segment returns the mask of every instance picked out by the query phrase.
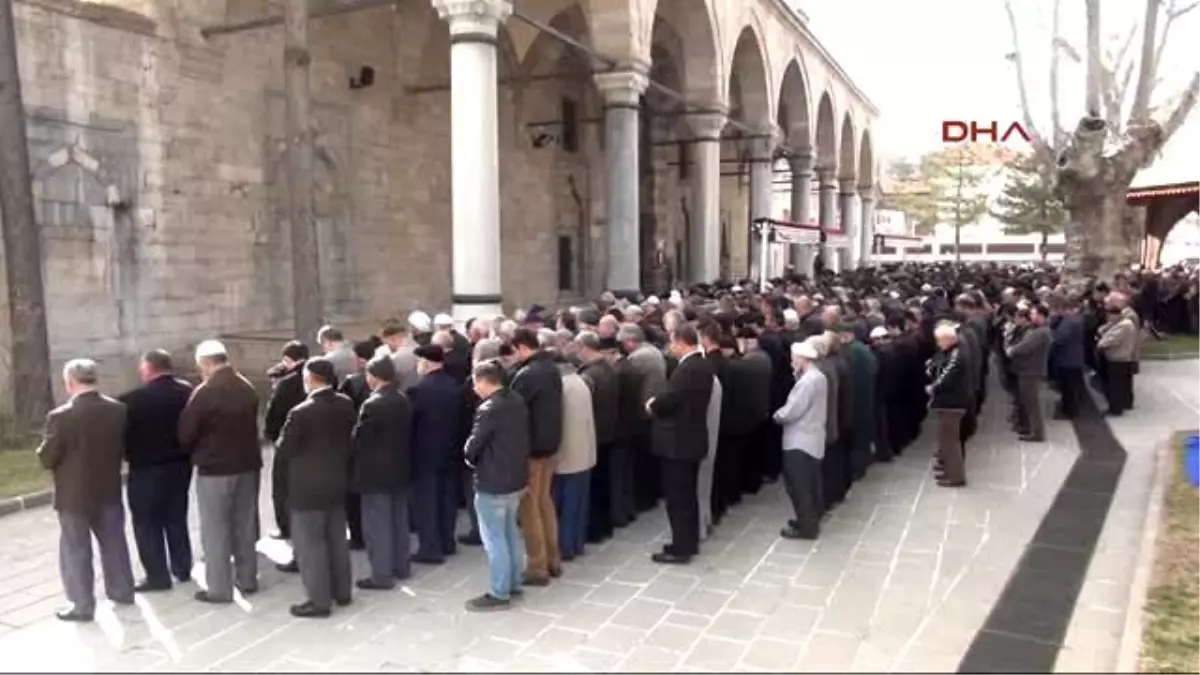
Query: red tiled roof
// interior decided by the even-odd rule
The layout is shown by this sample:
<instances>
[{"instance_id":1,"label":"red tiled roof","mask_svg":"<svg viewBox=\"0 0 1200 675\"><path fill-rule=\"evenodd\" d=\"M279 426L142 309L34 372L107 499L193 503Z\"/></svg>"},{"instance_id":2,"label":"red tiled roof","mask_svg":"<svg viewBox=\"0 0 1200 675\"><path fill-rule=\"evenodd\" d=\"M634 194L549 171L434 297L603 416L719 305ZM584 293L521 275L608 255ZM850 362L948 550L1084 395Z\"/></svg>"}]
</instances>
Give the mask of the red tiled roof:
<instances>
[{"instance_id":1,"label":"red tiled roof","mask_svg":"<svg viewBox=\"0 0 1200 675\"><path fill-rule=\"evenodd\" d=\"M1165 185L1160 185L1132 188L1127 191L1127 201L1142 201L1157 198L1200 194L1200 182L1190 182Z\"/></svg>"}]
</instances>

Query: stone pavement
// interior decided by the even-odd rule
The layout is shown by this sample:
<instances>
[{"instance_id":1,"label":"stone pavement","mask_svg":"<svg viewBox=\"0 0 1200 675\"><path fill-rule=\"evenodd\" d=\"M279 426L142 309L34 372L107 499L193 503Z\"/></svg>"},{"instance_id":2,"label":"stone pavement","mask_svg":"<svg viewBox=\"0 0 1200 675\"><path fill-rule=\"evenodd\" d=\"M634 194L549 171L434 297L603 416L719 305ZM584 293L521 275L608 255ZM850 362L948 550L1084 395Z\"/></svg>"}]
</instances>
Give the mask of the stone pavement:
<instances>
[{"instance_id":1,"label":"stone pavement","mask_svg":"<svg viewBox=\"0 0 1200 675\"><path fill-rule=\"evenodd\" d=\"M286 546L264 540L260 594L231 606L215 608L192 601L193 583L161 595L140 596L135 607L116 609L102 602L95 625L64 625L51 616L63 604L56 565L57 527L52 511L40 509L0 519L0 669L31 671L311 671L439 670L462 671L955 671L1079 453L1071 425L1052 421L1047 444L1020 444L1004 425L1003 395L993 386L980 434L968 448L969 488L958 490L937 489L930 475L930 432L893 465L876 465L832 516L816 544L783 540L776 534L788 514L782 490L776 485L734 510L690 567L661 567L648 560L667 535L661 507L565 568L565 576L546 589L531 588L515 610L500 614L468 615L462 603L486 588L481 551L468 548L440 568L418 566L410 584L393 592L356 594L354 604L325 621L292 619L286 607L303 599L298 577L276 573L267 558L287 559ZM1115 426L1122 441L1130 444L1129 464L1109 521L1079 606L1124 616L1120 576L1131 573L1148 488L1149 437L1169 434L1168 426L1195 414L1194 381L1170 380L1172 386L1190 386L1192 411L1172 393L1154 390L1179 364L1146 364L1138 384L1138 410ZM1074 625L1060 656L1073 668L1111 669L1112 629L1087 615L1081 628ZM272 523L264 490L263 526ZM353 563L360 573L366 565L360 552Z\"/></svg>"}]
</instances>

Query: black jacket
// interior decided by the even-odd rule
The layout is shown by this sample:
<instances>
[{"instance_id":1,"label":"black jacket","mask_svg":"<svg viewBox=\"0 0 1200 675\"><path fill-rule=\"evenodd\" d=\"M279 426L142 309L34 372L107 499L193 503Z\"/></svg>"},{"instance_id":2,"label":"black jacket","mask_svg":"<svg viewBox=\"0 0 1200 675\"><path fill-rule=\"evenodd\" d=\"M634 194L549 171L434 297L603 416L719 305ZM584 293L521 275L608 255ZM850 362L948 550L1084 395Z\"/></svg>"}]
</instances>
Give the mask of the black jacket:
<instances>
[{"instance_id":1,"label":"black jacket","mask_svg":"<svg viewBox=\"0 0 1200 675\"><path fill-rule=\"evenodd\" d=\"M669 380L665 391L653 399L651 410L654 417L653 435L654 439L653 449L655 454L665 458L694 460L698 461L704 458L708 451L707 411L712 391L714 375L711 363L699 352L681 360Z\"/></svg>"},{"instance_id":2,"label":"black jacket","mask_svg":"<svg viewBox=\"0 0 1200 675\"><path fill-rule=\"evenodd\" d=\"M413 407L413 471L420 475L447 470L461 464L464 418L469 419L465 386L459 383L455 376L443 369L427 373L408 393Z\"/></svg>"},{"instance_id":3,"label":"black jacket","mask_svg":"<svg viewBox=\"0 0 1200 675\"><path fill-rule=\"evenodd\" d=\"M512 390L521 395L528 411L530 455L535 458L550 457L557 453L562 434L563 402L563 391L561 374L552 354L539 350L517 367L510 386Z\"/></svg>"},{"instance_id":4,"label":"black jacket","mask_svg":"<svg viewBox=\"0 0 1200 675\"><path fill-rule=\"evenodd\" d=\"M1053 361L1055 369L1083 369L1085 360L1084 319L1079 314L1061 316L1053 331Z\"/></svg>"},{"instance_id":5,"label":"black jacket","mask_svg":"<svg viewBox=\"0 0 1200 675\"><path fill-rule=\"evenodd\" d=\"M351 486L354 491L360 494L385 493L399 493L410 486L412 471L413 406L406 395L395 386L385 386L371 393L360 408L357 423L353 431Z\"/></svg>"},{"instance_id":6,"label":"black jacket","mask_svg":"<svg viewBox=\"0 0 1200 675\"><path fill-rule=\"evenodd\" d=\"M372 393L366 380L365 374L361 373L353 373L344 379L339 388L339 392L347 396L354 404L356 410L359 410L365 401L369 398Z\"/></svg>"},{"instance_id":7,"label":"black jacket","mask_svg":"<svg viewBox=\"0 0 1200 675\"><path fill-rule=\"evenodd\" d=\"M140 387L124 394L117 399L126 406L125 449L125 458L132 470L167 463L189 461L189 456L179 442L179 419L193 388L186 382L169 375L163 375Z\"/></svg>"},{"instance_id":8,"label":"black jacket","mask_svg":"<svg viewBox=\"0 0 1200 675\"><path fill-rule=\"evenodd\" d=\"M735 405L734 400L736 395L730 363L721 350L717 349L706 353L705 357L712 367L714 375L721 386L722 399L720 409L718 433L729 433L725 428L727 420L731 420L735 414L734 409Z\"/></svg>"},{"instance_id":9,"label":"black jacket","mask_svg":"<svg viewBox=\"0 0 1200 675\"><path fill-rule=\"evenodd\" d=\"M751 433L769 419L772 411L770 406L771 364L769 356L762 352L751 352L740 358L728 361L726 381L722 381L723 392L731 392L732 402L728 414L723 405L720 430L721 435L745 435Z\"/></svg>"},{"instance_id":10,"label":"black jacket","mask_svg":"<svg viewBox=\"0 0 1200 675\"><path fill-rule=\"evenodd\" d=\"M520 395L508 388L499 390L481 402L476 411L472 432L465 445L464 452L467 463L474 468L476 492L492 495L507 495L523 489L527 486L530 451L528 413L525 403Z\"/></svg>"},{"instance_id":11,"label":"black jacket","mask_svg":"<svg viewBox=\"0 0 1200 675\"><path fill-rule=\"evenodd\" d=\"M592 394L594 426L598 445L610 444L616 440L618 419L620 409L618 373L607 359L602 357L582 365L579 372L588 384Z\"/></svg>"},{"instance_id":12,"label":"black jacket","mask_svg":"<svg viewBox=\"0 0 1200 675\"><path fill-rule=\"evenodd\" d=\"M645 436L649 429L649 423L646 418L641 393L643 389L644 374L627 358L622 358L615 365L618 389L618 406L616 420L616 439L623 440Z\"/></svg>"},{"instance_id":13,"label":"black jacket","mask_svg":"<svg viewBox=\"0 0 1200 675\"><path fill-rule=\"evenodd\" d=\"M289 413L282 432L277 451L286 458L288 467L288 499L291 510L327 510L343 506L348 488L348 475L351 462L351 438L357 419L353 404L349 398L328 387L311 393L308 398Z\"/></svg>"},{"instance_id":14,"label":"black jacket","mask_svg":"<svg viewBox=\"0 0 1200 675\"><path fill-rule=\"evenodd\" d=\"M265 415L264 434L267 440L277 443L288 414L294 407L304 401L306 397L303 381L303 372L304 364L302 360L277 380L269 398Z\"/></svg>"},{"instance_id":15,"label":"black jacket","mask_svg":"<svg viewBox=\"0 0 1200 675\"><path fill-rule=\"evenodd\" d=\"M973 393L969 388L968 366L962 359L961 347L956 345L950 349L936 353L930 361L930 379L932 387L930 409L944 409L967 410L972 406Z\"/></svg>"}]
</instances>

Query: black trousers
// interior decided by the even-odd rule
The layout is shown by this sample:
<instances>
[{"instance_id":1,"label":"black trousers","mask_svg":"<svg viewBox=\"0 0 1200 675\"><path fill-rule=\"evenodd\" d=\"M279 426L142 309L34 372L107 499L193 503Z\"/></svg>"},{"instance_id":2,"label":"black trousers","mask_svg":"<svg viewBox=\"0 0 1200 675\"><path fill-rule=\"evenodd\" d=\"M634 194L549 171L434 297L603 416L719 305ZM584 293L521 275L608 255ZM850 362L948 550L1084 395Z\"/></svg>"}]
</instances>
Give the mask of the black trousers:
<instances>
[{"instance_id":1,"label":"black trousers","mask_svg":"<svg viewBox=\"0 0 1200 675\"><path fill-rule=\"evenodd\" d=\"M589 483L588 500L588 517L586 538L589 543L599 543L612 536L614 525L611 490L612 484L610 475L612 468L612 443L597 444L596 462L587 479Z\"/></svg>"},{"instance_id":2,"label":"black trousers","mask_svg":"<svg viewBox=\"0 0 1200 675\"><path fill-rule=\"evenodd\" d=\"M660 458L660 467L662 490L665 500L667 514L672 534L672 542L663 550L676 555L689 556L696 555L699 551L699 529L698 476L700 461L670 458Z\"/></svg>"},{"instance_id":3,"label":"black trousers","mask_svg":"<svg viewBox=\"0 0 1200 675\"><path fill-rule=\"evenodd\" d=\"M727 511L728 507L740 501L741 493L741 473L739 464L740 456L744 453L745 441L743 435L731 434L720 434L713 466L714 476L711 504L713 516L718 519Z\"/></svg>"},{"instance_id":4,"label":"black trousers","mask_svg":"<svg viewBox=\"0 0 1200 675\"><path fill-rule=\"evenodd\" d=\"M189 492L192 475L191 462L184 461L130 469L126 489L139 559L145 571L147 581L156 584L169 584L172 575L181 580L190 579L193 562L193 557L187 524Z\"/></svg>"},{"instance_id":5,"label":"black trousers","mask_svg":"<svg viewBox=\"0 0 1200 675\"><path fill-rule=\"evenodd\" d=\"M1058 367L1055 374L1061 398L1060 409L1062 415L1068 418L1073 418L1078 414L1081 403L1081 398L1084 394L1084 384L1082 368L1066 368Z\"/></svg>"},{"instance_id":6,"label":"black trousers","mask_svg":"<svg viewBox=\"0 0 1200 675\"><path fill-rule=\"evenodd\" d=\"M764 476L766 475L765 460L768 444L768 432L770 426L774 426L773 422L768 421L760 424L747 436L744 448L743 458L740 463L741 483L741 491L745 494L757 494L761 488Z\"/></svg>"},{"instance_id":7,"label":"black trousers","mask_svg":"<svg viewBox=\"0 0 1200 675\"><path fill-rule=\"evenodd\" d=\"M818 536L821 517L824 509L824 501L822 493L822 473L821 462L802 450L786 450L782 455L784 486L794 509L796 530L804 537L814 538Z\"/></svg>"},{"instance_id":8,"label":"black trousers","mask_svg":"<svg viewBox=\"0 0 1200 675\"><path fill-rule=\"evenodd\" d=\"M609 518L614 527L624 527L633 521L638 513L635 504L635 486L634 447L632 439L624 438L614 442L607 450L609 456L608 483L606 489L608 493Z\"/></svg>"},{"instance_id":9,"label":"black trousers","mask_svg":"<svg viewBox=\"0 0 1200 675\"><path fill-rule=\"evenodd\" d=\"M776 424L768 422L765 426L764 445L762 449L763 476L768 482L778 479L782 471L782 428Z\"/></svg>"},{"instance_id":10,"label":"black trousers","mask_svg":"<svg viewBox=\"0 0 1200 675\"><path fill-rule=\"evenodd\" d=\"M636 435L631 439L633 443L634 495L635 507L637 511L646 511L654 508L657 504L660 497L665 496L661 488L662 482L659 475L661 468L660 463L654 454L651 434L647 431Z\"/></svg>"},{"instance_id":11,"label":"black trousers","mask_svg":"<svg viewBox=\"0 0 1200 675\"><path fill-rule=\"evenodd\" d=\"M347 522L350 535L350 540L355 546L360 547L364 546L361 504L361 500L360 495L351 492L347 492L345 503L345 515Z\"/></svg>"},{"instance_id":12,"label":"black trousers","mask_svg":"<svg viewBox=\"0 0 1200 675\"><path fill-rule=\"evenodd\" d=\"M461 470L461 488L463 497L464 507L469 517L470 527L467 536L478 539L480 534L477 512L474 505L475 494L474 489L474 475L472 471L469 467L464 466Z\"/></svg>"},{"instance_id":13,"label":"black trousers","mask_svg":"<svg viewBox=\"0 0 1200 675\"><path fill-rule=\"evenodd\" d=\"M412 488L412 514L419 542L418 555L428 560L439 560L456 552L455 529L458 507L458 489L459 477L457 467L451 469L423 471L414 474Z\"/></svg>"},{"instance_id":14,"label":"black trousers","mask_svg":"<svg viewBox=\"0 0 1200 675\"><path fill-rule=\"evenodd\" d=\"M844 459L841 455L841 449L840 442L826 442L824 455L820 463L822 483L823 511L829 511L844 499L845 494L844 485Z\"/></svg>"},{"instance_id":15,"label":"black trousers","mask_svg":"<svg viewBox=\"0 0 1200 675\"><path fill-rule=\"evenodd\" d=\"M1134 362L1107 361L1106 366L1106 385L1105 394L1108 401L1108 411L1113 414L1120 414L1132 407L1133 401L1133 388Z\"/></svg>"},{"instance_id":16,"label":"black trousers","mask_svg":"<svg viewBox=\"0 0 1200 675\"><path fill-rule=\"evenodd\" d=\"M272 494L272 501L275 521L281 537L285 539L290 539L290 512L288 508L288 466L286 458L276 451L272 464L271 474Z\"/></svg>"},{"instance_id":17,"label":"black trousers","mask_svg":"<svg viewBox=\"0 0 1200 675\"><path fill-rule=\"evenodd\" d=\"M889 416L890 412L883 400L879 398L876 405L876 426L874 440L874 460L880 462L892 462L894 455L892 448L892 440L890 434Z\"/></svg>"}]
</instances>

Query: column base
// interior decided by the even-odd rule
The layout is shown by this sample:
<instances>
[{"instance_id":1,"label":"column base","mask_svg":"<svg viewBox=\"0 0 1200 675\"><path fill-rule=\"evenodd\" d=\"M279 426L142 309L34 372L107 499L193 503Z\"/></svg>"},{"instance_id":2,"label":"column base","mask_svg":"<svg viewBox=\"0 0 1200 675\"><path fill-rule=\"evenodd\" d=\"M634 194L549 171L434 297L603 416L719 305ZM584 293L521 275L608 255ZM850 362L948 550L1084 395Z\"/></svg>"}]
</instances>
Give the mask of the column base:
<instances>
[{"instance_id":1,"label":"column base","mask_svg":"<svg viewBox=\"0 0 1200 675\"><path fill-rule=\"evenodd\" d=\"M456 322L464 322L470 319L482 316L493 316L503 314L502 303L502 297L498 295L487 294L481 295L455 294L452 298L452 309L451 314Z\"/></svg>"}]
</instances>

